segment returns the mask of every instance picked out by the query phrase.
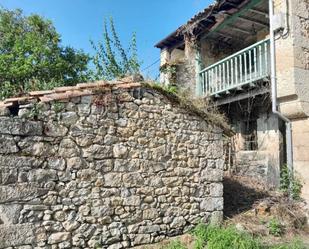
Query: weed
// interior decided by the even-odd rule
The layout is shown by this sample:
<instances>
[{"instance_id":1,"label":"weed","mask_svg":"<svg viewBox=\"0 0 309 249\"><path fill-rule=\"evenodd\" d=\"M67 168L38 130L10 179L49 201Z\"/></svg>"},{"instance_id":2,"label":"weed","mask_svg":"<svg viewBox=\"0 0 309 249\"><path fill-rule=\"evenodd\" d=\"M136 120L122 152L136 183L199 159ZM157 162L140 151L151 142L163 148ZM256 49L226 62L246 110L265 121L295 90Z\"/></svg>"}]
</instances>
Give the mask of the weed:
<instances>
[{"instance_id":1,"label":"weed","mask_svg":"<svg viewBox=\"0 0 309 249\"><path fill-rule=\"evenodd\" d=\"M299 200L302 188L302 184L300 180L297 176L292 177L289 172L288 166L287 165L283 165L282 169L281 167L280 178L280 189L283 193L288 194L289 194L289 190L291 185L291 194L293 199L295 200Z\"/></svg>"},{"instance_id":2,"label":"weed","mask_svg":"<svg viewBox=\"0 0 309 249\"><path fill-rule=\"evenodd\" d=\"M165 73L163 74L167 74L167 78L168 77L170 82L175 83L176 83L177 78L176 73L177 75L177 65L179 64L175 63L177 64L164 64L164 65L160 67L160 72Z\"/></svg>"},{"instance_id":3,"label":"weed","mask_svg":"<svg viewBox=\"0 0 309 249\"><path fill-rule=\"evenodd\" d=\"M160 93L165 96L173 103L178 104L182 108L195 114L199 116L206 121L212 124L214 124L222 128L227 135L232 135L233 133L231 130L231 128L226 120L226 118L223 114L219 112L217 108L211 103L209 98L199 98L193 97L189 90L184 90L178 89L174 86L163 86L160 84L144 82L143 84L146 88L150 88Z\"/></svg>"},{"instance_id":4,"label":"weed","mask_svg":"<svg viewBox=\"0 0 309 249\"><path fill-rule=\"evenodd\" d=\"M178 240L174 241L172 241L167 247L166 249L186 249L186 247Z\"/></svg>"},{"instance_id":5,"label":"weed","mask_svg":"<svg viewBox=\"0 0 309 249\"><path fill-rule=\"evenodd\" d=\"M57 113L59 113L64 108L64 104L59 102L56 102L52 104L52 109Z\"/></svg>"},{"instance_id":6,"label":"weed","mask_svg":"<svg viewBox=\"0 0 309 249\"><path fill-rule=\"evenodd\" d=\"M177 86L173 85L164 85L160 83L144 83L145 86L153 89L165 95L167 94L171 95L168 97L176 97L178 90ZM176 99L175 100L176 102Z\"/></svg>"},{"instance_id":7,"label":"weed","mask_svg":"<svg viewBox=\"0 0 309 249\"><path fill-rule=\"evenodd\" d=\"M277 219L274 218L270 220L268 225L269 231L270 234L278 237L282 235L283 235L284 231L284 227L283 226Z\"/></svg>"},{"instance_id":8,"label":"weed","mask_svg":"<svg viewBox=\"0 0 309 249\"><path fill-rule=\"evenodd\" d=\"M259 241L255 239L250 235L246 233L237 231L236 228L232 227L222 228L214 226L199 225L194 229L193 234L196 238L195 249L204 249L207 244L207 249L227 249L225 248L234 249L260 249L261 245Z\"/></svg>"},{"instance_id":9,"label":"weed","mask_svg":"<svg viewBox=\"0 0 309 249\"><path fill-rule=\"evenodd\" d=\"M36 119L41 112L41 106L38 105L38 103L35 103L32 108L27 115L27 118L32 119Z\"/></svg>"},{"instance_id":10,"label":"weed","mask_svg":"<svg viewBox=\"0 0 309 249\"><path fill-rule=\"evenodd\" d=\"M268 247L267 249L308 249L308 247L303 244L300 240L296 240L292 241L292 242L288 244L276 245Z\"/></svg>"},{"instance_id":11,"label":"weed","mask_svg":"<svg viewBox=\"0 0 309 249\"><path fill-rule=\"evenodd\" d=\"M259 238L256 238L246 232L242 232L238 231L235 227L225 227L212 226L203 224L199 224L192 232L192 233L195 238L195 249L205 249L203 248L212 249L303 249L308 248L300 241L296 240L288 244L274 245L267 245L263 244Z\"/></svg>"}]
</instances>

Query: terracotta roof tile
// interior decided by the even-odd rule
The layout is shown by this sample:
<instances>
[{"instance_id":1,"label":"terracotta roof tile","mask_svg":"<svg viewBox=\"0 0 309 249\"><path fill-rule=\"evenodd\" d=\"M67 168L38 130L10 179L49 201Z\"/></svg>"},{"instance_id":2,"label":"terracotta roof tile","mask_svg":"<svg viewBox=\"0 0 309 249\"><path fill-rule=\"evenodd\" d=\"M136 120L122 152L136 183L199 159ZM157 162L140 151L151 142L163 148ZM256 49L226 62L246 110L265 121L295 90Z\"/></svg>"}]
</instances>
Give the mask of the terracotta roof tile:
<instances>
[{"instance_id":1,"label":"terracotta roof tile","mask_svg":"<svg viewBox=\"0 0 309 249\"><path fill-rule=\"evenodd\" d=\"M12 102L8 103L0 102L0 108L3 108L13 106L13 103Z\"/></svg>"},{"instance_id":2,"label":"terracotta roof tile","mask_svg":"<svg viewBox=\"0 0 309 249\"><path fill-rule=\"evenodd\" d=\"M104 90L108 91L114 89L127 89L141 86L141 83L135 82L133 81L133 77L130 82L130 77L127 77L122 80L122 79L112 82L101 81L86 83L81 83L74 86L62 87L58 87L52 90L42 91L34 91L30 92L25 96L5 99L3 102L0 102L0 107L12 106L14 102L23 103L27 103L25 102L30 101L37 100L43 102L47 102L61 100L61 101L68 100L71 98L97 94L95 93L96 90L104 91Z\"/></svg>"},{"instance_id":3,"label":"terracotta roof tile","mask_svg":"<svg viewBox=\"0 0 309 249\"><path fill-rule=\"evenodd\" d=\"M35 91L29 92L29 95L32 96L41 96L54 93L54 91L52 90L47 90L45 91Z\"/></svg>"},{"instance_id":4,"label":"terracotta roof tile","mask_svg":"<svg viewBox=\"0 0 309 249\"><path fill-rule=\"evenodd\" d=\"M53 89L56 93L61 92L65 92L73 90L77 89L76 88L76 86L66 86L64 87L58 87L54 89Z\"/></svg>"},{"instance_id":5,"label":"terracotta roof tile","mask_svg":"<svg viewBox=\"0 0 309 249\"><path fill-rule=\"evenodd\" d=\"M4 100L4 103L15 102L21 102L23 101L33 99L30 97L25 96L23 97L9 98Z\"/></svg>"},{"instance_id":6,"label":"terracotta roof tile","mask_svg":"<svg viewBox=\"0 0 309 249\"><path fill-rule=\"evenodd\" d=\"M89 83L83 83L77 84L77 86L76 87L81 89L88 88L92 88L104 86L108 84L109 84L109 83L102 81L97 81L99 82Z\"/></svg>"}]
</instances>

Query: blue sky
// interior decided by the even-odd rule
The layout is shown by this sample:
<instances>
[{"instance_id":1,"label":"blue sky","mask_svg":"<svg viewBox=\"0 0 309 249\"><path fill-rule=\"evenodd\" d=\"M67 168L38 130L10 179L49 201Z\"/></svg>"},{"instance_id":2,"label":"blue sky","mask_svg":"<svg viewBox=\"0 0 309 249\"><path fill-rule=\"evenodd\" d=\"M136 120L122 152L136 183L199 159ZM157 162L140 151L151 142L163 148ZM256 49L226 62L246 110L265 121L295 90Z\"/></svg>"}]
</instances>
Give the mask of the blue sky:
<instances>
[{"instance_id":1,"label":"blue sky","mask_svg":"<svg viewBox=\"0 0 309 249\"><path fill-rule=\"evenodd\" d=\"M93 51L89 41L90 39L96 41L100 40L102 36L103 23L104 17L113 17L119 34L124 46L130 39L133 31L137 33L139 57L143 62L142 69L151 64L159 58L159 49L154 48L154 44L169 34L195 14L210 4L211 0L0 0L0 5L8 9L21 8L25 14L37 13L53 21L56 28L62 37L62 44L71 46L75 48L82 49L88 53L93 54ZM153 77L157 75L159 65L158 63L145 72Z\"/></svg>"}]
</instances>

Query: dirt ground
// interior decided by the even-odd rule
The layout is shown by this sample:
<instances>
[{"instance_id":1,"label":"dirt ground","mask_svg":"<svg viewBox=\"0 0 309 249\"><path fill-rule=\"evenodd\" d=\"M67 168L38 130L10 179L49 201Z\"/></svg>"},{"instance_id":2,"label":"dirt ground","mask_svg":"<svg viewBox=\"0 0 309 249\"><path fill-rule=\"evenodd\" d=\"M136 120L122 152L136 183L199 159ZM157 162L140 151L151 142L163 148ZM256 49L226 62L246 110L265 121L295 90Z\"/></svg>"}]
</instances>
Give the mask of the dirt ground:
<instances>
[{"instance_id":1,"label":"dirt ground","mask_svg":"<svg viewBox=\"0 0 309 249\"><path fill-rule=\"evenodd\" d=\"M224 226L234 225L238 230L242 230L259 237L266 244L277 244L287 243L297 239L302 241L309 247L309 240L308 211L305 203L301 201L292 201L286 196L279 192L273 191L269 191L267 186L255 179L244 177L230 177L226 176L224 180ZM184 235L168 239L157 244L137 247L139 249L164 249L173 241L179 241L189 249L194 248L194 238L189 234ZM271 220L275 220L280 223L282 232L281 236L275 236L270 233L269 224Z\"/></svg>"},{"instance_id":2,"label":"dirt ground","mask_svg":"<svg viewBox=\"0 0 309 249\"><path fill-rule=\"evenodd\" d=\"M225 218L224 225L234 225L240 230L244 230L255 236L259 236L267 243L280 243L289 242L297 238L298 239L309 245L308 210L306 204L302 201L291 201L288 197L277 191L268 191L266 186L259 181L255 179L244 177L235 177L225 177L224 184L224 212ZM273 220L275 220L281 224L282 232L281 236L274 236L270 234L269 223Z\"/></svg>"}]
</instances>

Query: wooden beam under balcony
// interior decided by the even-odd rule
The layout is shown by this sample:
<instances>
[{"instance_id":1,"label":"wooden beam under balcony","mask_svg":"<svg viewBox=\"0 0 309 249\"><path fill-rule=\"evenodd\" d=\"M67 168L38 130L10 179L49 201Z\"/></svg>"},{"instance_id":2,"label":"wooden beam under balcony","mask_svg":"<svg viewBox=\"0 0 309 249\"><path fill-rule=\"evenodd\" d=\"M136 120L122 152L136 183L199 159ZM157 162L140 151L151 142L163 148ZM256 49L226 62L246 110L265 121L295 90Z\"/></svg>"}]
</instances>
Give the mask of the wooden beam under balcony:
<instances>
[{"instance_id":1,"label":"wooden beam under balcony","mask_svg":"<svg viewBox=\"0 0 309 249\"><path fill-rule=\"evenodd\" d=\"M264 27L269 27L269 24L258 20L254 19L250 17L244 16L238 16L238 19L245 21L247 21Z\"/></svg>"},{"instance_id":2,"label":"wooden beam under balcony","mask_svg":"<svg viewBox=\"0 0 309 249\"><path fill-rule=\"evenodd\" d=\"M233 96L229 96L222 98L216 100L215 102L216 106L220 106L234 102L242 100L253 97L259 95L266 94L270 92L270 88L268 87L262 87L264 88L259 88L251 90L245 93L243 93Z\"/></svg>"},{"instance_id":3,"label":"wooden beam under balcony","mask_svg":"<svg viewBox=\"0 0 309 249\"><path fill-rule=\"evenodd\" d=\"M261 3L262 0L251 0L245 7L236 13L234 14L232 14L224 13L229 16L227 19L217 26L215 27L206 34L202 39L204 39L208 37L211 34L215 32L221 31L223 29L228 25L229 25L235 22L239 16L243 15L250 9L254 8L257 4Z\"/></svg>"},{"instance_id":4,"label":"wooden beam under balcony","mask_svg":"<svg viewBox=\"0 0 309 249\"><path fill-rule=\"evenodd\" d=\"M268 18L269 17L269 13L266 11L254 8L248 10L251 12L257 14L263 15Z\"/></svg>"},{"instance_id":5,"label":"wooden beam under balcony","mask_svg":"<svg viewBox=\"0 0 309 249\"><path fill-rule=\"evenodd\" d=\"M245 34L249 34L250 36L251 32L242 28L241 28L231 25L228 26L232 28L232 29Z\"/></svg>"}]
</instances>

